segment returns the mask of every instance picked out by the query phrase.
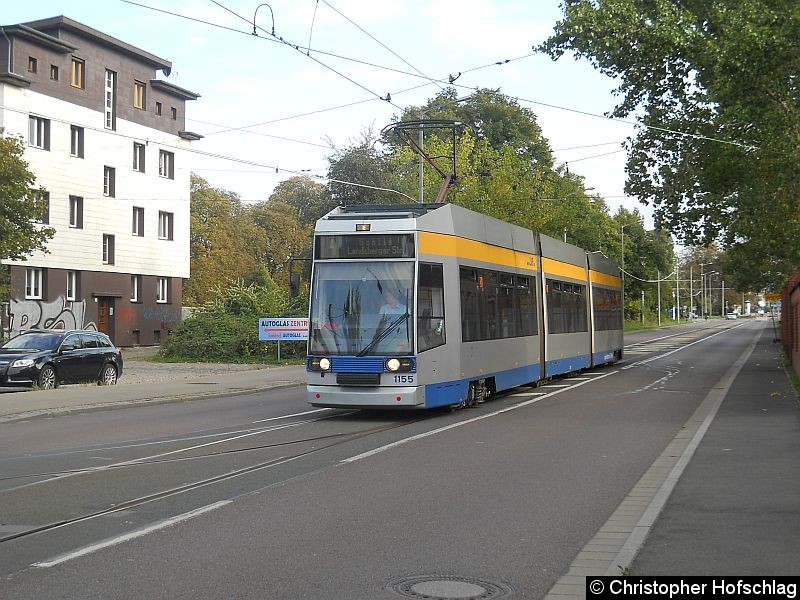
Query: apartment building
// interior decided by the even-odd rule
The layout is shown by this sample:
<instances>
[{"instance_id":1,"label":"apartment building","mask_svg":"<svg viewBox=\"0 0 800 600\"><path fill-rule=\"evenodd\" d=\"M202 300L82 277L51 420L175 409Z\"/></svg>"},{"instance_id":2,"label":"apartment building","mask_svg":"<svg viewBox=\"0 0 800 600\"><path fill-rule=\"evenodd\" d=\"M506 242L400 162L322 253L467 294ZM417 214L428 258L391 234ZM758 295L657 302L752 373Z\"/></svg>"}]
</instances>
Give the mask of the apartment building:
<instances>
[{"instance_id":1,"label":"apartment building","mask_svg":"<svg viewBox=\"0 0 800 600\"><path fill-rule=\"evenodd\" d=\"M6 323L12 334L29 329L80 328L103 330L120 346L158 344L179 323L181 312L182 280L190 275L190 144L201 137L185 129L186 102L200 96L167 81L172 63L65 16L0 27L0 128L26 140L25 158L38 183L48 191L49 209L45 221L56 231L45 252L37 252L21 261L4 261L10 267L13 295L7 308Z\"/></svg>"}]
</instances>

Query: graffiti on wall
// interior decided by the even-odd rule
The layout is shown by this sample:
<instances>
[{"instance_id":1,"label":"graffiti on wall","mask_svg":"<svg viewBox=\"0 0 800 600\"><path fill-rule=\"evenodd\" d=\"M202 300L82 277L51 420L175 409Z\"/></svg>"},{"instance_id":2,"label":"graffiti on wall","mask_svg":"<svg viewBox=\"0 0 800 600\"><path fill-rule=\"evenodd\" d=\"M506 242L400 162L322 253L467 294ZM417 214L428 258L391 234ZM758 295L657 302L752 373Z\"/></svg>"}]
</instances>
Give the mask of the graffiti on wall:
<instances>
[{"instance_id":1,"label":"graffiti on wall","mask_svg":"<svg viewBox=\"0 0 800 600\"><path fill-rule=\"evenodd\" d=\"M85 301L67 301L63 295L51 302L39 300L18 300L11 298L9 306L10 328L12 337L28 329L86 329L97 330L96 323L85 323L86 305Z\"/></svg>"}]
</instances>

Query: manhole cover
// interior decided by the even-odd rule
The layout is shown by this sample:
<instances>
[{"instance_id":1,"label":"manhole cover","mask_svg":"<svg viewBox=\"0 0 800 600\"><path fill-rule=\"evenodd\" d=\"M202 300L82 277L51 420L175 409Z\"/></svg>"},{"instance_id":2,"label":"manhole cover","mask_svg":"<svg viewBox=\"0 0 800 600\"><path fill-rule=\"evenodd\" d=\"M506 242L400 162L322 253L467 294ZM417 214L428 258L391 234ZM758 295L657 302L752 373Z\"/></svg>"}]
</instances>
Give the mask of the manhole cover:
<instances>
[{"instance_id":1,"label":"manhole cover","mask_svg":"<svg viewBox=\"0 0 800 600\"><path fill-rule=\"evenodd\" d=\"M421 600L492 600L507 597L513 593L513 589L505 583L470 577L435 575L422 575L424 576L408 577L393 582L388 585L389 589L405 597Z\"/></svg>"}]
</instances>

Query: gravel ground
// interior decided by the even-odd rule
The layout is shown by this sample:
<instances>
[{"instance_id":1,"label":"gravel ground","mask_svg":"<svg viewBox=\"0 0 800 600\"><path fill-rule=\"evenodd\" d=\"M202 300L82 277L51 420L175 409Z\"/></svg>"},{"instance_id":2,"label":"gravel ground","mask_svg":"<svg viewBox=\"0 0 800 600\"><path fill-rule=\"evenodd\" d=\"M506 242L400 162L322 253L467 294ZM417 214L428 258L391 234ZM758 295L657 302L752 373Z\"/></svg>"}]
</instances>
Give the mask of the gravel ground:
<instances>
[{"instance_id":1,"label":"gravel ground","mask_svg":"<svg viewBox=\"0 0 800 600\"><path fill-rule=\"evenodd\" d=\"M157 382L196 378L202 376L241 371L262 369L267 367L261 365L241 364L201 363L168 363L152 362L147 359L159 352L157 347L123 348L123 373L119 381L119 385Z\"/></svg>"}]
</instances>

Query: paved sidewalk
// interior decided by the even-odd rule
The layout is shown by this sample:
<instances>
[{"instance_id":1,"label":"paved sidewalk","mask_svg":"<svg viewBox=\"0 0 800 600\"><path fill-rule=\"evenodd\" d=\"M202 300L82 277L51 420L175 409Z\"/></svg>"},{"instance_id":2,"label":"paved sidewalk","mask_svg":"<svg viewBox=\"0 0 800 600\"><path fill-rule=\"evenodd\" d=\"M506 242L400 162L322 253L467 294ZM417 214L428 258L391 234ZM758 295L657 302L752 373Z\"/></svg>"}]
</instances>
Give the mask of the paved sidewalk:
<instances>
[{"instance_id":1,"label":"paved sidewalk","mask_svg":"<svg viewBox=\"0 0 800 600\"><path fill-rule=\"evenodd\" d=\"M588 544L546 596L546 600L579 600L587 597L586 581L588 577L608 575L651 576L788 576L800 574L797 558L797 541L800 537L800 403L783 367L780 345L773 343L773 331L765 328L753 342L752 351L735 362L709 394L686 424Z\"/></svg>"},{"instance_id":2,"label":"paved sidewalk","mask_svg":"<svg viewBox=\"0 0 800 600\"><path fill-rule=\"evenodd\" d=\"M766 329L726 397L697 450L686 468L641 550L630 566L632 575L682 575L776 576L800 574L797 543L800 538L800 412L796 393L782 366L780 347L772 341L774 331Z\"/></svg>"},{"instance_id":3,"label":"paved sidewalk","mask_svg":"<svg viewBox=\"0 0 800 600\"><path fill-rule=\"evenodd\" d=\"M163 380L155 382L124 385L125 369L118 385L113 386L83 385L68 385L52 390L20 391L0 394L0 423L49 414L61 414L84 410L89 410L141 403L158 403L219 396L239 395L304 384L306 380L305 365L290 365L213 373L189 378Z\"/></svg>"}]
</instances>

